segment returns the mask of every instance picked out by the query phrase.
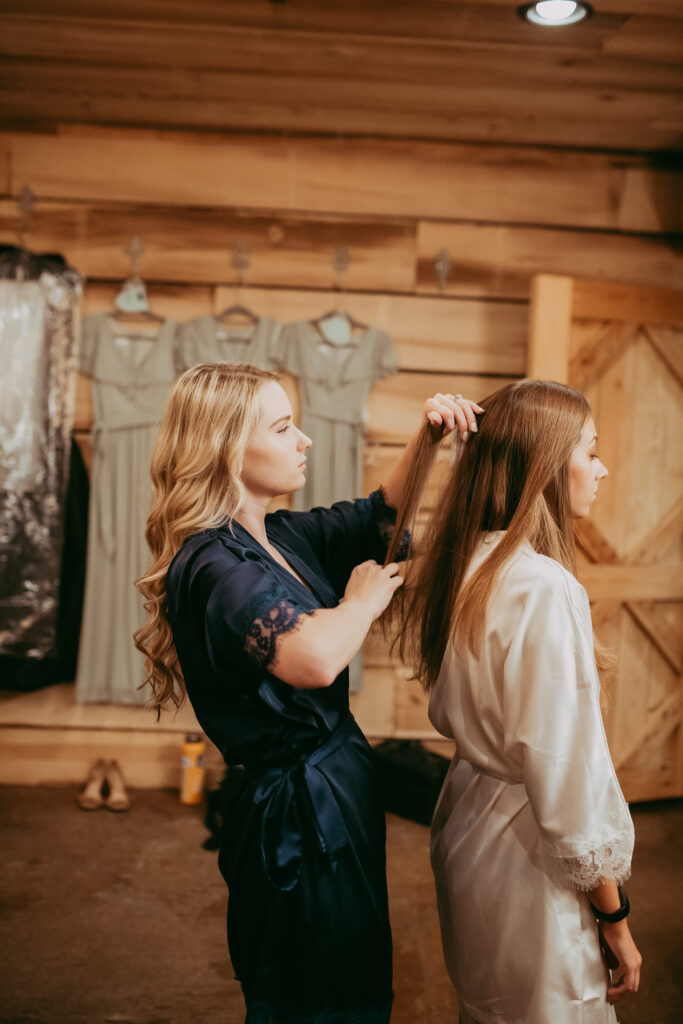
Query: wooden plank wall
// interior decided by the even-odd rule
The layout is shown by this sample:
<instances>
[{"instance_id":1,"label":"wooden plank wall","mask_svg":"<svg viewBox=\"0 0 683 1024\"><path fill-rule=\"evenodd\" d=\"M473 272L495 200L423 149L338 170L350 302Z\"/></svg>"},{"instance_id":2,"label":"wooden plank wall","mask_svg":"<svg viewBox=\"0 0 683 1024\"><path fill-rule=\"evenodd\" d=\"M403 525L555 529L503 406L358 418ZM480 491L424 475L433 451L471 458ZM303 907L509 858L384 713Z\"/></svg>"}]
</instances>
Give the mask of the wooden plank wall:
<instances>
[{"instance_id":1,"label":"wooden plank wall","mask_svg":"<svg viewBox=\"0 0 683 1024\"><path fill-rule=\"evenodd\" d=\"M0 242L16 242L19 222L15 198L26 183L38 196L27 242L34 251L59 251L87 277L84 312L107 310L129 268L125 248L133 235L140 236L146 249L140 265L154 311L181 320L219 311L235 300L283 321L311 317L341 303L357 317L387 330L397 342L401 373L376 385L369 404L366 486L376 486L418 420L423 399L436 390L460 392L479 398L525 372L530 278L541 271L644 285L681 285L681 176L642 156L412 141L178 133L90 128L67 128L55 134L0 133ZM373 637L366 647L366 687L356 699L355 710L370 736L431 736L423 694L388 658L382 642ZM252 257L243 288L234 287L230 255L238 240L247 242ZM331 259L336 245L347 245L351 261L339 296ZM453 269L442 289L435 273L436 254L445 247L451 254ZM86 431L91 415L87 392L81 387L76 428ZM425 505L433 504L436 489L432 485Z\"/></svg>"}]
</instances>

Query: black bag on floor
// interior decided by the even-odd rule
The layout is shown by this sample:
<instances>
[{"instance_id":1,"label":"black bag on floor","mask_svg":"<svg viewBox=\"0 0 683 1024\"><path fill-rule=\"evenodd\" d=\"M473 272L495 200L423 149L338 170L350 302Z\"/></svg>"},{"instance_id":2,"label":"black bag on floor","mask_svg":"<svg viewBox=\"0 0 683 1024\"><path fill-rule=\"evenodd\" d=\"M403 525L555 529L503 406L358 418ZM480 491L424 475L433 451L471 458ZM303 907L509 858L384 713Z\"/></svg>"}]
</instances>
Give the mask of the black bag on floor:
<instances>
[{"instance_id":1,"label":"black bag on floor","mask_svg":"<svg viewBox=\"0 0 683 1024\"><path fill-rule=\"evenodd\" d=\"M374 750L381 781L386 811L390 812L422 824L430 824L439 794L450 763L449 759L426 749L419 741L390 739L379 744Z\"/></svg>"}]
</instances>

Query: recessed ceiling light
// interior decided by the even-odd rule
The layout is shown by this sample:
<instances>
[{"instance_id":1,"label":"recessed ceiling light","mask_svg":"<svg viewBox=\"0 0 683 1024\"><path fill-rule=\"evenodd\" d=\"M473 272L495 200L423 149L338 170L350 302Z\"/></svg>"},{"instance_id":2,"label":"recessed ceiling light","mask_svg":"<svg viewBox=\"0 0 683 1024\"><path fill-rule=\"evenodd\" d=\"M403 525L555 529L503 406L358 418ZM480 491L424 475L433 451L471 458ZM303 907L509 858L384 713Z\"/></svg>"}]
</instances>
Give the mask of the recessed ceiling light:
<instances>
[{"instance_id":1,"label":"recessed ceiling light","mask_svg":"<svg viewBox=\"0 0 683 1024\"><path fill-rule=\"evenodd\" d=\"M536 24L546 26L562 26L576 23L586 18L593 12L589 4L572 0L540 0L537 2L524 5L517 10L521 17Z\"/></svg>"}]
</instances>

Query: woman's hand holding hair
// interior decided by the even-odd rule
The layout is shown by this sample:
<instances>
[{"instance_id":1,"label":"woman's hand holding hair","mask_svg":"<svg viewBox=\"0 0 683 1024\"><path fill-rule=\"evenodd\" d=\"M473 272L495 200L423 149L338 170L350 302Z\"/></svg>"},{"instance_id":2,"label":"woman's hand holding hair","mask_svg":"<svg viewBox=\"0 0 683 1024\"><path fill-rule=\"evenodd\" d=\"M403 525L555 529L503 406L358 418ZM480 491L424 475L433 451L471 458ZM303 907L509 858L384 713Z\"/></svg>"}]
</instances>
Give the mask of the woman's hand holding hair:
<instances>
[{"instance_id":1,"label":"woman's hand holding hair","mask_svg":"<svg viewBox=\"0 0 683 1024\"><path fill-rule=\"evenodd\" d=\"M388 504L394 508L402 507L405 493L415 497L404 518L409 521L419 501L423 486L438 448L438 442L458 428L464 440L477 429L476 414L485 412L483 408L476 403L459 395L438 393L425 401L420 427L409 442L384 482L383 489ZM426 425L431 429L425 432Z\"/></svg>"},{"instance_id":2,"label":"woman's hand holding hair","mask_svg":"<svg viewBox=\"0 0 683 1024\"><path fill-rule=\"evenodd\" d=\"M439 437L445 437L457 428L465 441L471 432L477 432L476 414L485 412L483 408L476 403L459 395L437 393L426 401L424 408L424 416L428 423L433 427L440 430Z\"/></svg>"},{"instance_id":3,"label":"woman's hand holding hair","mask_svg":"<svg viewBox=\"0 0 683 1024\"><path fill-rule=\"evenodd\" d=\"M403 582L395 562L383 567L372 561L367 561L355 567L350 576L342 602L335 608L320 608L311 615L302 617L296 629L278 638L275 657L270 666L271 671L284 682L301 689L314 689L329 686L360 648L372 624L388 605L393 595Z\"/></svg>"},{"instance_id":4,"label":"woman's hand holding hair","mask_svg":"<svg viewBox=\"0 0 683 1024\"><path fill-rule=\"evenodd\" d=\"M385 610L394 594L403 581L398 573L399 567L397 563L393 562L385 566L381 566L374 561L370 560L362 563L354 568L349 579L344 596L344 602L357 602L367 607L373 621Z\"/></svg>"}]
</instances>

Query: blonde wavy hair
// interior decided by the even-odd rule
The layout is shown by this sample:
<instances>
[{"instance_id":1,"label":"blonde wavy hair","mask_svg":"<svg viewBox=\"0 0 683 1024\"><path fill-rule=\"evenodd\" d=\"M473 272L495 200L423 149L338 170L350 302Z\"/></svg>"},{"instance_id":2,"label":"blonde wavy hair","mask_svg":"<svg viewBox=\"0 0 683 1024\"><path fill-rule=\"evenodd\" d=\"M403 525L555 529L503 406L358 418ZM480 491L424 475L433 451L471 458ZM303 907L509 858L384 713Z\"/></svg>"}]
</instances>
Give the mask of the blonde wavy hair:
<instances>
[{"instance_id":1,"label":"blonde wavy hair","mask_svg":"<svg viewBox=\"0 0 683 1024\"><path fill-rule=\"evenodd\" d=\"M257 392L264 383L278 380L277 375L248 364L198 364L183 373L176 382L167 401L150 468L155 495L144 534L153 557L149 569L134 583L143 596L148 620L134 635L135 646L145 655L146 682L151 685L153 693L152 705L159 710L170 701L179 707L185 696L184 681L166 612L166 577L169 565L186 538L198 532L230 522L244 502L245 493L241 478L244 454L258 420Z\"/></svg>"},{"instance_id":2,"label":"blonde wavy hair","mask_svg":"<svg viewBox=\"0 0 683 1024\"><path fill-rule=\"evenodd\" d=\"M438 677L446 646L452 637L476 653L481 636L486 606L501 570L521 542L526 539L536 551L551 558L576 575L576 556L569 486L569 460L591 411L589 401L579 392L563 384L524 379L504 387L480 402L486 412L477 416L478 430L464 443L456 439L456 457L436 510L414 560L408 564L405 583L390 606L392 623L401 622L402 629L395 641L401 657L429 689ZM390 560L424 483L418 463L429 464L433 439L425 427L388 556ZM465 583L467 567L482 531L506 531L504 538ZM596 659L601 669L611 664L610 654L596 641Z\"/></svg>"}]
</instances>

